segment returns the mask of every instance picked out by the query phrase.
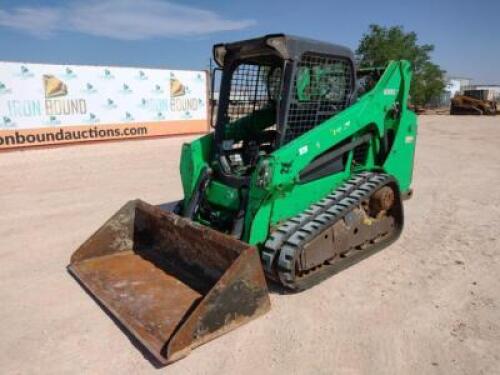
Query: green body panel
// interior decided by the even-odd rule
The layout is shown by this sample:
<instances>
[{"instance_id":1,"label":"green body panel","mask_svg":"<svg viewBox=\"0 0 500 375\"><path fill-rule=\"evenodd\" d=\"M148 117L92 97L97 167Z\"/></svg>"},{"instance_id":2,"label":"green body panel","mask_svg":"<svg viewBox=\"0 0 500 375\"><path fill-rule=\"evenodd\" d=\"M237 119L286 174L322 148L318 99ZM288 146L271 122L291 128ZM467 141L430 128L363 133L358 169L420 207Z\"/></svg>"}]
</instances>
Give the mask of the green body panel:
<instances>
[{"instance_id":1,"label":"green body panel","mask_svg":"<svg viewBox=\"0 0 500 375\"><path fill-rule=\"evenodd\" d=\"M313 203L318 201L324 197L332 191L332 187L336 186L349 177L349 172L341 172L336 174L328 176L306 184L298 184L293 186L291 190L287 191L284 191L275 198L274 205L270 219L271 225L275 225L282 221L287 219L296 214L304 210Z\"/></svg>"},{"instance_id":2,"label":"green body panel","mask_svg":"<svg viewBox=\"0 0 500 375\"><path fill-rule=\"evenodd\" d=\"M263 201L260 206L254 204L255 213L248 213L246 218L245 225L245 231L244 240L251 244L259 244L263 243L266 239L269 233L269 225L262 225L262 223L269 223L270 214L273 207L273 203L272 200Z\"/></svg>"},{"instance_id":3,"label":"green body panel","mask_svg":"<svg viewBox=\"0 0 500 375\"><path fill-rule=\"evenodd\" d=\"M236 211L239 209L240 201L239 193L238 189L233 188L225 185L217 181L211 181L206 191L205 196L208 201L213 204L217 206L225 208L232 211Z\"/></svg>"},{"instance_id":4,"label":"green body panel","mask_svg":"<svg viewBox=\"0 0 500 375\"><path fill-rule=\"evenodd\" d=\"M395 139L393 147L384 165L384 170L391 175L396 176L400 187L401 191L405 193L409 192L412 180L415 146L417 131L417 125L416 114L408 112L406 116L406 121L402 122L407 128L407 130L396 133L397 135ZM408 167L407 163L410 163L412 167Z\"/></svg>"},{"instance_id":5,"label":"green body panel","mask_svg":"<svg viewBox=\"0 0 500 375\"><path fill-rule=\"evenodd\" d=\"M181 153L180 166L181 179L183 190L185 203L189 200L197 184L202 171L205 168L209 165L211 154L212 156L213 140L213 133L208 134L203 136L190 143L183 144Z\"/></svg>"},{"instance_id":6,"label":"green body panel","mask_svg":"<svg viewBox=\"0 0 500 375\"><path fill-rule=\"evenodd\" d=\"M346 109L290 142L259 161L251 177L248 202L246 211L243 240L251 244L260 245L266 240L270 230L281 222L303 211L312 203L321 199L335 189L355 172L366 170L380 170L391 174L397 181L402 193L408 192L411 184L417 125L417 117L407 107L411 74L410 64L406 61L390 62L381 78L374 87ZM301 171L319 156L346 140L355 138L370 131L374 135L369 145L367 157L363 164L352 165L352 151L345 164L345 170L307 183L301 182L299 176ZM181 166L181 174L186 202L190 197L203 169L210 166L213 137L207 135L183 147ZM255 112L251 119L241 119L230 125L228 131L241 140L250 132L264 129L273 124L274 118L270 111L262 110ZM212 182L207 195L210 202L234 211L240 201L233 196L239 192L219 182ZM386 158L382 161L382 165L378 164L376 156L379 152L384 134L389 130L393 136L393 144ZM264 168L269 172L269 178L264 184L258 182L259 171ZM305 77L303 87L308 82ZM393 115L396 109L398 116Z\"/></svg>"}]
</instances>

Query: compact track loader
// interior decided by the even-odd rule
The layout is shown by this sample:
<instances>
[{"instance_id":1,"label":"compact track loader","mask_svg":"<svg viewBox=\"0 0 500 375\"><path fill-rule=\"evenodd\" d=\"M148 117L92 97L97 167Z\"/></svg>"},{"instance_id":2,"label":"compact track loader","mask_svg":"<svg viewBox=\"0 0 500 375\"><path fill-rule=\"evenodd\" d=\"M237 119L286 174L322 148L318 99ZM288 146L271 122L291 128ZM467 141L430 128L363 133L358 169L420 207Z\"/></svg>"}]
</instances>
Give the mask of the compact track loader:
<instances>
[{"instance_id":1,"label":"compact track loader","mask_svg":"<svg viewBox=\"0 0 500 375\"><path fill-rule=\"evenodd\" d=\"M493 95L487 90L465 90L463 95L455 95L451 100L450 111L450 115L491 115L493 116L497 114L497 104Z\"/></svg>"},{"instance_id":2,"label":"compact track loader","mask_svg":"<svg viewBox=\"0 0 500 375\"><path fill-rule=\"evenodd\" d=\"M385 247L397 239L403 227L403 199L410 197L417 124L417 117L407 108L412 69L407 61L393 61L384 69L356 71L352 52L346 47L279 34L214 46L214 57L222 72L217 114L213 132L183 146L180 167L184 197L172 213L140 201L130 201L72 255L69 270L94 297L163 364L182 358L192 349L264 313L270 308L266 278L290 291L304 290Z\"/></svg>"}]
</instances>

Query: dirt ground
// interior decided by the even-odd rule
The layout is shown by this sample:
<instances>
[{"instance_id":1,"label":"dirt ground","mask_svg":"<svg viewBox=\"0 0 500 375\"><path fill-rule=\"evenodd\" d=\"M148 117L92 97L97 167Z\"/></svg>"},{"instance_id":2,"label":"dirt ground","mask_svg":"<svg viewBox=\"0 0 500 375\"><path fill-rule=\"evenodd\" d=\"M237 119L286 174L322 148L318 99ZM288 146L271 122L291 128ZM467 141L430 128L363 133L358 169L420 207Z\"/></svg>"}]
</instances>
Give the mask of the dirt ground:
<instances>
[{"instance_id":1,"label":"dirt ground","mask_svg":"<svg viewBox=\"0 0 500 375\"><path fill-rule=\"evenodd\" d=\"M181 188L177 167L181 144L187 137L52 148L0 154L0 366L2 374L63 374L70 373L107 374L111 373L226 374L500 374L500 118L422 116L420 122L414 183L415 196L405 204L406 220L404 233L397 243L308 291L294 295L271 294L272 311L262 318L193 351L190 356L170 366L156 369L66 271L70 255L88 236L129 199L139 197L156 205L181 198Z\"/></svg>"}]
</instances>

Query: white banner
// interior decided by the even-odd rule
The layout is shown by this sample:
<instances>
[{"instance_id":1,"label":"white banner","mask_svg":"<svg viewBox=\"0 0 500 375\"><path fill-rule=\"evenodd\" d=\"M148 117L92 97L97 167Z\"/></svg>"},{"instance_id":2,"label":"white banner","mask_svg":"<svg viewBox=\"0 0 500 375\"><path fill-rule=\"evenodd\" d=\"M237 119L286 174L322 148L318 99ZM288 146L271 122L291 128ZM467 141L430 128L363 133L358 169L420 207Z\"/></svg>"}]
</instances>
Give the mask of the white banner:
<instances>
[{"instance_id":1,"label":"white banner","mask_svg":"<svg viewBox=\"0 0 500 375\"><path fill-rule=\"evenodd\" d=\"M164 134L172 134L207 130L207 74L203 71L193 71L115 67L34 64L24 63L0 62L0 135L5 135L0 141L0 146L11 146L5 136L13 131L46 128L55 130L59 128L72 127L136 124L155 125L154 136L163 134L157 125L162 124L169 129ZM182 125L183 120L190 124L184 132Z\"/></svg>"}]
</instances>

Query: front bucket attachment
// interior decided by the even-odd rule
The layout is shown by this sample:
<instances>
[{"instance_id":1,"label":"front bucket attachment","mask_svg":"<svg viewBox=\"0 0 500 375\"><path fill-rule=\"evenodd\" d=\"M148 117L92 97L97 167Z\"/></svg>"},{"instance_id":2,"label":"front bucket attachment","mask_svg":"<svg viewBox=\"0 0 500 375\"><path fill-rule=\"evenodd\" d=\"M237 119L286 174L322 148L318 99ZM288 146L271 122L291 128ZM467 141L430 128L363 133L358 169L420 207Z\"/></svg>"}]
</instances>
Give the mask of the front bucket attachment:
<instances>
[{"instance_id":1,"label":"front bucket attachment","mask_svg":"<svg viewBox=\"0 0 500 375\"><path fill-rule=\"evenodd\" d=\"M267 288L257 249L231 237L195 223L141 201L129 201L72 255L69 270L98 301L108 310L164 365L186 356L191 349L231 330L267 312L270 306Z\"/></svg>"}]
</instances>

